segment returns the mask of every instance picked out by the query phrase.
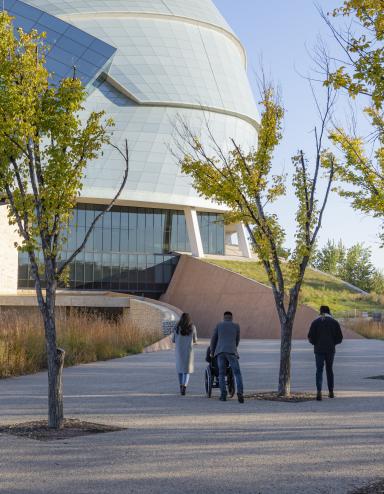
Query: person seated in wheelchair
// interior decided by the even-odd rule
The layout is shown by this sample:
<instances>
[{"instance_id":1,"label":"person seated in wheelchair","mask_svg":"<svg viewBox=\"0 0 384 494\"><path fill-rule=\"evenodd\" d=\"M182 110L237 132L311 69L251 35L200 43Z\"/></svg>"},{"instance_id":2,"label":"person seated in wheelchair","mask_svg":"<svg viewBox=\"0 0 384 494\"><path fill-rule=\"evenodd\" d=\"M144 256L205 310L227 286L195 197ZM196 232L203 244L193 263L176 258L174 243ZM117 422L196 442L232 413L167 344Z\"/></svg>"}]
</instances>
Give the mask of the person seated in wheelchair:
<instances>
[{"instance_id":1,"label":"person seated in wheelchair","mask_svg":"<svg viewBox=\"0 0 384 494\"><path fill-rule=\"evenodd\" d=\"M214 378L213 387L219 387L219 369L217 361L217 357L213 356L211 356L211 349L209 345L206 352L206 356L205 360L209 365L211 374ZM228 363L227 365L227 376L230 367Z\"/></svg>"}]
</instances>

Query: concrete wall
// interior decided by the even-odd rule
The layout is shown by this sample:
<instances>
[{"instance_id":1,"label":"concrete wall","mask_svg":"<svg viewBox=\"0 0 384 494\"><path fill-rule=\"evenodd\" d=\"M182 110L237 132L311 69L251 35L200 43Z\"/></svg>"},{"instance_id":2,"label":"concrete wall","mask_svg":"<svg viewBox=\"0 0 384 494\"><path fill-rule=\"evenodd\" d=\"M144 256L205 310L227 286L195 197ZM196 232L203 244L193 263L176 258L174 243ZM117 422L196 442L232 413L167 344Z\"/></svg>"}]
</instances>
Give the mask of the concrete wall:
<instances>
[{"instance_id":1,"label":"concrete wall","mask_svg":"<svg viewBox=\"0 0 384 494\"><path fill-rule=\"evenodd\" d=\"M199 260L188 256L182 256L180 260L170 285L162 300L190 313L197 326L199 337L210 337L215 326L221 319L225 310L233 311L235 321L241 325L242 338L280 339L280 328L271 289L255 281L217 266ZM298 310L295 322L293 336L297 339L307 338L308 329L311 322L317 315L316 311L306 306L301 306ZM344 330L345 337L359 337L350 331Z\"/></svg>"},{"instance_id":2,"label":"concrete wall","mask_svg":"<svg viewBox=\"0 0 384 494\"><path fill-rule=\"evenodd\" d=\"M7 205L0 205L0 251L1 255L0 270L0 293L16 293L17 289L18 267L18 253L14 245L19 239L19 235L15 232L15 228L9 225L7 216L8 212Z\"/></svg>"},{"instance_id":3,"label":"concrete wall","mask_svg":"<svg viewBox=\"0 0 384 494\"><path fill-rule=\"evenodd\" d=\"M130 321L143 330L153 331L158 329L161 334L163 330L163 321L168 320L177 321L179 318L182 312L175 308L154 300L145 299L137 297L129 296L129 309L124 309L124 318Z\"/></svg>"}]
</instances>

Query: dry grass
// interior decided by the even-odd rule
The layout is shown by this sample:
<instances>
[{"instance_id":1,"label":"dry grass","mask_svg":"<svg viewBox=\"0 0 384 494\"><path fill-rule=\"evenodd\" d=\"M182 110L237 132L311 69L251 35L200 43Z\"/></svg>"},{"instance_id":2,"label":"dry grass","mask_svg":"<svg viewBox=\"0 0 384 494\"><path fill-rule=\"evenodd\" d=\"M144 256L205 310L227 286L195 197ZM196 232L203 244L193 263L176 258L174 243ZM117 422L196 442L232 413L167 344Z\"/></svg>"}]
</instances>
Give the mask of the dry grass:
<instances>
[{"instance_id":1,"label":"dry grass","mask_svg":"<svg viewBox=\"0 0 384 494\"><path fill-rule=\"evenodd\" d=\"M384 322L376 322L371 319L361 318L347 318L342 321L344 326L369 339L380 339L384 340Z\"/></svg>"},{"instance_id":2,"label":"dry grass","mask_svg":"<svg viewBox=\"0 0 384 494\"><path fill-rule=\"evenodd\" d=\"M121 318L114 320L108 320L104 316L92 313L72 311L68 314L63 311L59 311L57 317L58 346L64 348L66 352L65 365L68 366L121 357L131 354L140 353L143 349L161 338L161 329L152 332L144 331ZM15 311L0 312L0 378L33 373L46 368L46 355L43 326L40 314L36 312L20 314Z\"/></svg>"}]
</instances>

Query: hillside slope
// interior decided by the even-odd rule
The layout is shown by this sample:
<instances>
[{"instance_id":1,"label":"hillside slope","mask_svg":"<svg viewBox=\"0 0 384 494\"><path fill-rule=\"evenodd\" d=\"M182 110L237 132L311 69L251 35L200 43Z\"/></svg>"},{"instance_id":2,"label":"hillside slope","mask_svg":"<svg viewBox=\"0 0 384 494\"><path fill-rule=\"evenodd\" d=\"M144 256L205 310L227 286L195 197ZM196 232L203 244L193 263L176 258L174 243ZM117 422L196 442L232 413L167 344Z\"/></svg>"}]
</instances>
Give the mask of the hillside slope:
<instances>
[{"instance_id":1,"label":"hillside slope","mask_svg":"<svg viewBox=\"0 0 384 494\"><path fill-rule=\"evenodd\" d=\"M344 282L324 273L308 268L305 277L305 281L301 293L300 300L300 304L304 304L316 310L322 305L329 305L334 315L341 315L346 312L357 311L384 311L384 303L377 300L377 297L362 294ZM269 286L268 278L262 265L256 261L239 261L227 260L205 259L206 262L222 267Z\"/></svg>"}]
</instances>

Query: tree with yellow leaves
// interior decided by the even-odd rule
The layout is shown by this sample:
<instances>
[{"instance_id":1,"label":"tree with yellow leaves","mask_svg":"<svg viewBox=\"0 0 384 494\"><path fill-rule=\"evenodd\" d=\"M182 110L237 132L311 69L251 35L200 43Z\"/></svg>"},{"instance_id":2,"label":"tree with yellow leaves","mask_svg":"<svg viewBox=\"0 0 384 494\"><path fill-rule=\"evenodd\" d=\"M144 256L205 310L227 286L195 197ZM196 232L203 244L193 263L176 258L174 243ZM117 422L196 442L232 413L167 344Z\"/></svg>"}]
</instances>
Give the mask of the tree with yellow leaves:
<instances>
[{"instance_id":1,"label":"tree with yellow leaves","mask_svg":"<svg viewBox=\"0 0 384 494\"><path fill-rule=\"evenodd\" d=\"M83 242L66 262L60 260L61 248L66 239L67 227L81 189L85 168L88 162L99 155L103 145L110 143L109 128L113 122L104 118L104 112L91 113L86 122L82 123L79 114L83 108L86 92L80 80L75 77L64 79L57 85L52 85L45 61L48 48L44 40L45 36L33 30L29 34L18 28L16 33L11 18L4 10L0 15L0 196L7 201L9 209L9 223L15 226L21 238L18 248L28 254L35 285L38 303L44 321L48 367L48 425L52 428L60 428L63 423L62 371L65 351L57 347L55 316L55 302L57 283L68 265L83 248L94 225L101 215L97 216ZM122 184L114 200L104 212L110 209L125 185L128 172L128 151L124 151L125 169ZM40 251L43 257L43 267L38 261Z\"/></svg>"},{"instance_id":2,"label":"tree with yellow leaves","mask_svg":"<svg viewBox=\"0 0 384 494\"><path fill-rule=\"evenodd\" d=\"M341 63L339 57L330 59L336 63L335 70L326 77L325 84L339 90L345 90L351 99L361 98L364 104L364 112L373 130L368 137L359 136L354 129L348 130L337 124L331 132L331 138L344 154L344 160L337 169L338 178L353 187L341 187L340 194L351 199L353 207L381 219L384 229L384 0L346 0L341 7L334 10L328 15L322 12L322 16L345 55ZM331 17L351 19L351 26L344 32L333 25ZM380 236L384 246L384 231Z\"/></svg>"},{"instance_id":3,"label":"tree with yellow leaves","mask_svg":"<svg viewBox=\"0 0 384 494\"><path fill-rule=\"evenodd\" d=\"M291 347L293 327L305 272L311 257L322 222L324 213L333 182L335 162L335 157L322 146L333 103L333 91L328 87L326 107L321 114L321 125L316 131L316 152L312 171L304 153L300 151L292 158L293 168L293 186L298 204L296 214L296 245L292 253L288 253L288 260L282 260L279 254L285 235L284 229L279 223L277 215L268 209L278 198L293 201L287 194L284 174L272 175L273 154L282 137L282 125L284 111L272 86L264 83L261 96L261 120L258 132L258 143L251 149L243 150L233 138L228 144L229 152L218 144L207 123L209 142L203 144L202 139L193 132L188 123L180 119L176 126L177 132L177 154L182 153L180 160L182 171L191 176L195 189L204 197L226 206L229 210L227 222L241 221L245 224L254 249L267 274L272 290L281 328L281 345L278 394L289 397L291 388ZM317 194L322 172L327 176L324 195L320 201Z\"/></svg>"}]
</instances>

